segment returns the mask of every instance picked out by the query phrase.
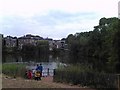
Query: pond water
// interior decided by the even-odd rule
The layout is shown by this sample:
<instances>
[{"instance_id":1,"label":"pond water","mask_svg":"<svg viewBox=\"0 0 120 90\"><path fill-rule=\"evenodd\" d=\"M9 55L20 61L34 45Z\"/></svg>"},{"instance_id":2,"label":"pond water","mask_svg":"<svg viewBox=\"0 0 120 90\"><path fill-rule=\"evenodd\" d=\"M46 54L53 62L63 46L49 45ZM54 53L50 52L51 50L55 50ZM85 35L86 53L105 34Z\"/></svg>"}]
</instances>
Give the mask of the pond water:
<instances>
[{"instance_id":1,"label":"pond water","mask_svg":"<svg viewBox=\"0 0 120 90\"><path fill-rule=\"evenodd\" d=\"M58 68L60 66L66 66L66 64L65 63L57 62L47 62L33 63L33 61L31 65L30 63L25 67L29 70L30 69L31 70L35 70L37 68L37 64L42 64L43 69L42 74L44 76L49 76L47 75L52 76L54 75L54 70Z\"/></svg>"},{"instance_id":2,"label":"pond water","mask_svg":"<svg viewBox=\"0 0 120 90\"><path fill-rule=\"evenodd\" d=\"M44 56L37 58L35 58L31 56L26 57L28 56L14 55L12 55L8 54L10 55L6 55L2 58L2 62L5 63L13 63L26 64L26 68L32 70L36 69L37 64L42 64L43 67L43 71L42 75L45 76L49 76L47 75L53 76L54 74L54 69L58 68L60 66L66 66L66 64L62 62L60 61L62 61L60 57L56 56L57 57L52 57L54 56L50 55L47 57L42 57Z\"/></svg>"}]
</instances>

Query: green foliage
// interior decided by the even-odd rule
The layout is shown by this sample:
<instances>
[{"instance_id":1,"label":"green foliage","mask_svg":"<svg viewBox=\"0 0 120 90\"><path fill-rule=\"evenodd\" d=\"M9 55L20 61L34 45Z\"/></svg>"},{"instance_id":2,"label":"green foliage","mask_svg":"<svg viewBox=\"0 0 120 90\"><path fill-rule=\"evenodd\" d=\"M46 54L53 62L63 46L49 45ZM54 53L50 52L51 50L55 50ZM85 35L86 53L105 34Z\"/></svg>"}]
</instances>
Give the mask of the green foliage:
<instances>
[{"instance_id":1,"label":"green foliage","mask_svg":"<svg viewBox=\"0 0 120 90\"><path fill-rule=\"evenodd\" d=\"M37 46L37 50L36 50L39 55L42 54L48 54L49 50L49 45L48 41L44 40L42 40L38 42L36 48Z\"/></svg>"},{"instance_id":2,"label":"green foliage","mask_svg":"<svg viewBox=\"0 0 120 90\"><path fill-rule=\"evenodd\" d=\"M39 59L41 56L43 60L44 60L48 59L49 49L49 45L48 41L44 40L39 40L41 41L38 41L36 45L29 44L25 45L23 45L21 52L23 56L23 58L24 56L26 60L29 59L27 60L31 60L31 58L38 58ZM40 61L40 60L36 60L39 61ZM44 56L44 57L43 58L43 56Z\"/></svg>"},{"instance_id":3,"label":"green foliage","mask_svg":"<svg viewBox=\"0 0 120 90\"><path fill-rule=\"evenodd\" d=\"M48 45L49 44L47 40L41 40L36 43L39 45Z\"/></svg>"},{"instance_id":4,"label":"green foliage","mask_svg":"<svg viewBox=\"0 0 120 90\"><path fill-rule=\"evenodd\" d=\"M68 45L69 50L70 62L75 63L77 62L86 64L87 63L91 64L94 66L92 67L99 70L97 71L104 71L113 73L114 72L118 73L118 69L120 69L119 65L120 65L120 32L120 20L117 18L101 18L98 26L95 26L93 31L77 33L75 35L69 34L66 40L66 41Z\"/></svg>"},{"instance_id":5,"label":"green foliage","mask_svg":"<svg viewBox=\"0 0 120 90\"><path fill-rule=\"evenodd\" d=\"M36 47L34 45L28 44L27 45L23 45L21 52L24 54L30 54L28 55L35 54Z\"/></svg>"},{"instance_id":6,"label":"green foliage","mask_svg":"<svg viewBox=\"0 0 120 90\"><path fill-rule=\"evenodd\" d=\"M5 75L9 75L13 77L19 76L24 77L26 69L26 65L22 64L2 64L2 73L7 74Z\"/></svg>"},{"instance_id":7,"label":"green foliage","mask_svg":"<svg viewBox=\"0 0 120 90\"><path fill-rule=\"evenodd\" d=\"M56 82L63 82L75 84L75 85L80 84L82 86L86 86L94 88L117 88L117 82L116 84L117 78L117 76L116 75L108 74L101 72L102 73L95 72L91 70L87 67L86 69L86 66L80 65L75 65L77 66L66 67L68 68L63 68L55 70L55 76L54 74L53 80Z\"/></svg>"},{"instance_id":8,"label":"green foliage","mask_svg":"<svg viewBox=\"0 0 120 90\"><path fill-rule=\"evenodd\" d=\"M67 43L72 44L70 43L74 42L75 38L73 34L68 35L68 38L66 40Z\"/></svg>"},{"instance_id":9,"label":"green foliage","mask_svg":"<svg viewBox=\"0 0 120 90\"><path fill-rule=\"evenodd\" d=\"M52 54L55 56L59 55L61 50L62 49L56 48L54 47L52 51Z\"/></svg>"}]
</instances>

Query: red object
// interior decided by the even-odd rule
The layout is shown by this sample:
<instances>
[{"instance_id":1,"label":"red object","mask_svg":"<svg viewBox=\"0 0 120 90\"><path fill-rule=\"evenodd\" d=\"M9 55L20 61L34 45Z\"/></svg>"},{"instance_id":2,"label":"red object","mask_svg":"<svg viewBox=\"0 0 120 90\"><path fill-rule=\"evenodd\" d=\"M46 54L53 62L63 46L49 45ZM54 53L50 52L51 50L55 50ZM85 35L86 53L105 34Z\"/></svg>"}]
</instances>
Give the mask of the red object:
<instances>
[{"instance_id":1,"label":"red object","mask_svg":"<svg viewBox=\"0 0 120 90\"><path fill-rule=\"evenodd\" d=\"M27 75L28 77L28 79L32 79L32 71L29 70Z\"/></svg>"}]
</instances>

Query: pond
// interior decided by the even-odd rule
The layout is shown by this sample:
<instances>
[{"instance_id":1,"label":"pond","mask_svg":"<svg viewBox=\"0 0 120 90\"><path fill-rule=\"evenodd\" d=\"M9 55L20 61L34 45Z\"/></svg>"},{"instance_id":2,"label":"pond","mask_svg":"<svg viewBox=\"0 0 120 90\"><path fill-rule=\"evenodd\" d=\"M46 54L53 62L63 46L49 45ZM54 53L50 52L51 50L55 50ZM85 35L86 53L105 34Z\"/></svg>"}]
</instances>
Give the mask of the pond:
<instances>
[{"instance_id":1,"label":"pond","mask_svg":"<svg viewBox=\"0 0 120 90\"><path fill-rule=\"evenodd\" d=\"M54 74L54 69L55 69L61 66L66 66L66 64L62 62L60 61L62 61L60 57L56 56L57 57L53 57L52 55L47 56L49 57L44 57L44 56L37 58L39 57L36 58L32 56L26 56L16 55L6 54L8 55L4 55L2 59L2 63L13 63L26 64L26 68L32 70L36 69L37 64L42 64L43 68L43 72L42 75L45 76L49 76L47 75L53 76Z\"/></svg>"}]
</instances>

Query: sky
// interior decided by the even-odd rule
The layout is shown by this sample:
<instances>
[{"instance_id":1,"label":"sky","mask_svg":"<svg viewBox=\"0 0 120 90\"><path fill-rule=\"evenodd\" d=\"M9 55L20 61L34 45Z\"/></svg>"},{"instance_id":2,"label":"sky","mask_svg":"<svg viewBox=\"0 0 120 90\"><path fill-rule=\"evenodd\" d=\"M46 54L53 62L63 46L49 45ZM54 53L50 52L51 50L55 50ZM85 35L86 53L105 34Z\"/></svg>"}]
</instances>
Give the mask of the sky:
<instances>
[{"instance_id":1,"label":"sky","mask_svg":"<svg viewBox=\"0 0 120 90\"><path fill-rule=\"evenodd\" d=\"M105 18L118 17L118 1L120 0L0 0L0 33L4 34L4 36L9 36L7 35L15 36L19 37L27 34L38 35L45 38L49 37L50 38L57 39L66 38L69 34L73 34L82 32L91 31L94 29L93 27L98 25L99 23L100 18L107 17Z\"/></svg>"}]
</instances>

